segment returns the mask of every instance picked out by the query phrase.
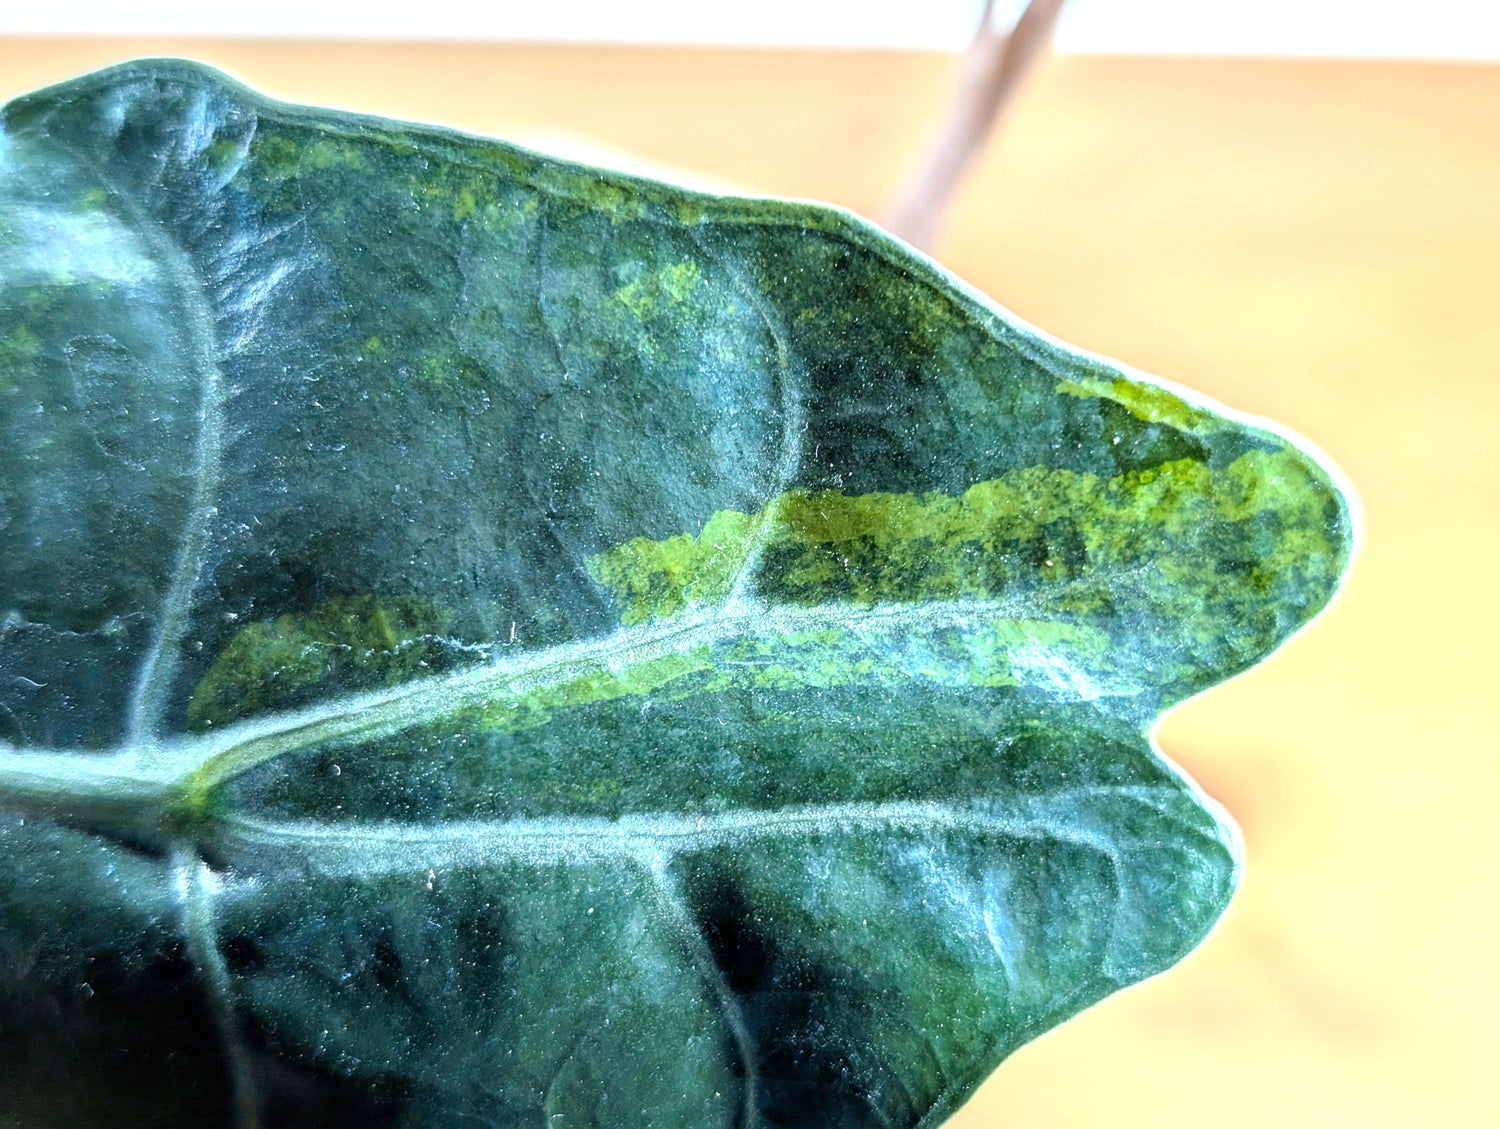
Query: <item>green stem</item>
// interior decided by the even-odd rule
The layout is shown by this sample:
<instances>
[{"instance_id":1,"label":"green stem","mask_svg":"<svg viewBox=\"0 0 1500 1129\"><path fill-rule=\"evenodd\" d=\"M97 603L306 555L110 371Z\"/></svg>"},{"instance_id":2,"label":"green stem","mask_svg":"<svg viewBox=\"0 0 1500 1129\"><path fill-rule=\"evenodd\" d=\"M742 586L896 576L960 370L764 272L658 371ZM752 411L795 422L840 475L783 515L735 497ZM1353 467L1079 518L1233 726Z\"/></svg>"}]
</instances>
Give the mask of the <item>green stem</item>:
<instances>
[{"instance_id":1,"label":"green stem","mask_svg":"<svg viewBox=\"0 0 1500 1129\"><path fill-rule=\"evenodd\" d=\"M180 806L180 787L176 781L146 768L140 755L78 751L22 751L0 746L0 807L45 817L70 819L122 829L160 829Z\"/></svg>"}]
</instances>

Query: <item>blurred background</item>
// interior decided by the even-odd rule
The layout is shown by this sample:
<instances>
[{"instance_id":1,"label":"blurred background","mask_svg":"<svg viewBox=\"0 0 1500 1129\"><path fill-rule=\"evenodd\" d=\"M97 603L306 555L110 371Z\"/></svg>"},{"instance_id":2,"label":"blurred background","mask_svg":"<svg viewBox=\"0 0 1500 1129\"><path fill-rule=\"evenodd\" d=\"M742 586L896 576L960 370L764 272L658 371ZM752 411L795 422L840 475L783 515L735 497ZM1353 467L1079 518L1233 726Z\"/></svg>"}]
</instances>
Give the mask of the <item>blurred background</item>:
<instances>
[{"instance_id":1,"label":"blurred background","mask_svg":"<svg viewBox=\"0 0 1500 1129\"><path fill-rule=\"evenodd\" d=\"M956 1129L1490 1126L1499 1124L1500 892L1496 557L1500 538L1500 7L1467 0L1388 3L1347 0L1092 0L1032 5L1028 34L1005 35L1025 3L758 0L754 5L588 0L511 3L256 0L236 5L48 0L0 13L0 99L135 55L197 57L279 97L433 122L670 169L746 190L829 200L916 234L955 272L1046 331L1290 425L1328 451L1355 483L1366 511L1366 540L1344 593L1321 620L1262 667L1176 710L1163 725L1161 744L1240 820L1249 854L1244 887L1220 929L1177 970L1113 998L1015 1055L951 1124ZM964 54L987 7L988 30Z\"/></svg>"}]
</instances>

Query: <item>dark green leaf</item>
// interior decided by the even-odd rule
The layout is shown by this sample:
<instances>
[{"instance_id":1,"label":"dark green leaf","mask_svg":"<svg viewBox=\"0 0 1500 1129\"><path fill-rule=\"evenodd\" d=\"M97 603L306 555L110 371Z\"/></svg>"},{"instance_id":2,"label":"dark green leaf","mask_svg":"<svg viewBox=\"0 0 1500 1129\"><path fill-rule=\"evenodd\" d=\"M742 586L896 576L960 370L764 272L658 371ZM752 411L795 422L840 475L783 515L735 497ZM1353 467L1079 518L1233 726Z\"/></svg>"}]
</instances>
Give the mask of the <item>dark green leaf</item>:
<instances>
[{"instance_id":1,"label":"dark green leaf","mask_svg":"<svg viewBox=\"0 0 1500 1129\"><path fill-rule=\"evenodd\" d=\"M1171 965L1201 939L1229 901L1238 864L1232 827L1150 744L1161 709L1258 661L1326 604L1349 554L1349 514L1325 467L1294 443L1039 336L866 223L824 206L701 196L448 132L273 103L189 63L146 61L11 102L0 119L0 1047L0 1115L23 1124L370 1124L581 1127L895 1129L937 1125L1013 1048L1105 995Z\"/></svg>"}]
</instances>

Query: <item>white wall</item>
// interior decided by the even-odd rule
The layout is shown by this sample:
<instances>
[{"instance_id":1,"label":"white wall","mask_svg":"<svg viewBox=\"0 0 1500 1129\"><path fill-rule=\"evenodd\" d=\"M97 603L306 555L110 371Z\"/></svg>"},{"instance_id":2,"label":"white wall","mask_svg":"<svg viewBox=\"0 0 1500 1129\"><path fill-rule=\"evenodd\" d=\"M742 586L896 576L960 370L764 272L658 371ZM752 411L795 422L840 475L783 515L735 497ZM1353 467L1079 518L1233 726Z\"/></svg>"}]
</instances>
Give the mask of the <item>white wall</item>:
<instances>
[{"instance_id":1,"label":"white wall","mask_svg":"<svg viewBox=\"0 0 1500 1129\"><path fill-rule=\"evenodd\" d=\"M966 40L980 0L421 0L195 0L0 0L0 34L189 34L624 42L831 45L954 49ZM1068 51L1500 59L1500 3L1495 0L1426 0L1419 4L1389 0L1071 0L1059 31L1059 47ZM998 0L999 9L1015 11L1022 0Z\"/></svg>"}]
</instances>

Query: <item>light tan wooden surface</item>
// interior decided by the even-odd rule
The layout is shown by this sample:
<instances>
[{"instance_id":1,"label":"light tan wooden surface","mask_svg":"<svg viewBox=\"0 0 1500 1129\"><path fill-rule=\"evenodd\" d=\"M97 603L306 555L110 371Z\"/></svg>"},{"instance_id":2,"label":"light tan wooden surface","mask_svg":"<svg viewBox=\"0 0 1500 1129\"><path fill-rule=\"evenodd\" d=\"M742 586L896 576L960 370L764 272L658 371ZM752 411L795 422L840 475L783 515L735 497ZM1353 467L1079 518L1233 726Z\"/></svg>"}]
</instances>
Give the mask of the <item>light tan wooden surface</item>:
<instances>
[{"instance_id":1,"label":"light tan wooden surface","mask_svg":"<svg viewBox=\"0 0 1500 1129\"><path fill-rule=\"evenodd\" d=\"M1264 667L1180 709L1165 723L1161 740L1243 823L1249 858L1244 888L1221 929L1176 971L1109 1001L1016 1055L953 1122L954 1129L1051 1129L1480 1126L1500 1125L1496 1032L1500 1030L1500 893L1496 558L1500 541L1500 70L1475 66L1068 59L1046 65L959 201L939 257L1010 308L1056 334L1292 425L1333 453L1360 488L1368 537L1350 585L1332 611ZM878 217L919 149L946 90L946 59L886 54L175 42L0 41L0 98L133 54L186 54L218 64L272 94L517 136L568 133L760 190L833 200Z\"/></svg>"}]
</instances>

